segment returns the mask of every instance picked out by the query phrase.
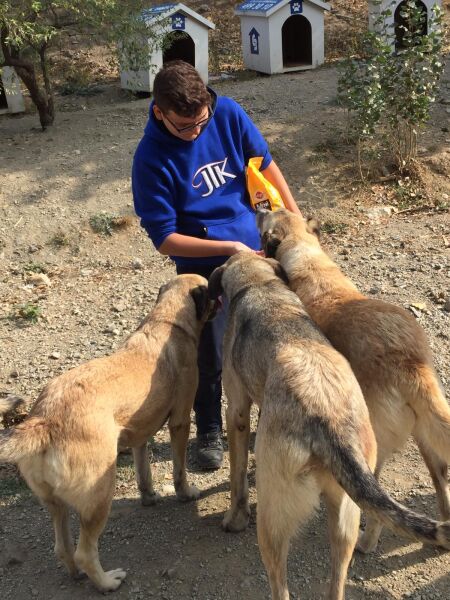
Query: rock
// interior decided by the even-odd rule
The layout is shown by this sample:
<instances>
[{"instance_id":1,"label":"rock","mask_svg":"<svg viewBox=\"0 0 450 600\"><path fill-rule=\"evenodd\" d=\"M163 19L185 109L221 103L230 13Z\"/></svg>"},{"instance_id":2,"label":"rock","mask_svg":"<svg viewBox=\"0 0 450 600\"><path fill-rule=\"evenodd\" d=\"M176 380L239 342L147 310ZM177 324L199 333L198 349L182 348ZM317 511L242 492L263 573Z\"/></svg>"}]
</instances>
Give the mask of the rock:
<instances>
[{"instance_id":1,"label":"rock","mask_svg":"<svg viewBox=\"0 0 450 600\"><path fill-rule=\"evenodd\" d=\"M56 359L56 360L61 358L61 354L60 353L55 351L56 352L54 352L50 354L50 358L55 359Z\"/></svg>"},{"instance_id":2,"label":"rock","mask_svg":"<svg viewBox=\"0 0 450 600\"><path fill-rule=\"evenodd\" d=\"M421 312L426 312L427 308L425 303L417 302L413 302L409 305L412 307L420 311Z\"/></svg>"},{"instance_id":3,"label":"rock","mask_svg":"<svg viewBox=\"0 0 450 600\"><path fill-rule=\"evenodd\" d=\"M366 212L368 218L372 221L378 221L383 218L390 216L398 211L397 207L391 206L382 206L378 207L374 207L369 209L362 209L362 212Z\"/></svg>"},{"instance_id":4,"label":"rock","mask_svg":"<svg viewBox=\"0 0 450 600\"><path fill-rule=\"evenodd\" d=\"M210 13L211 11L211 10L208 4L202 4L196 8L196 11L200 14Z\"/></svg>"},{"instance_id":5,"label":"rock","mask_svg":"<svg viewBox=\"0 0 450 600\"><path fill-rule=\"evenodd\" d=\"M44 273L39 273L29 272L26 277L26 283L31 284L37 286L44 285L42 286L50 287L51 286L51 282L48 276Z\"/></svg>"},{"instance_id":6,"label":"rock","mask_svg":"<svg viewBox=\"0 0 450 600\"><path fill-rule=\"evenodd\" d=\"M132 268L134 268L136 270L142 270L144 267L143 261L140 259L137 258L132 261Z\"/></svg>"},{"instance_id":7,"label":"rock","mask_svg":"<svg viewBox=\"0 0 450 600\"><path fill-rule=\"evenodd\" d=\"M0 562L4 567L8 567L23 564L27 559L27 554L25 550L20 546L16 544L10 540L7 546L1 551L0 549Z\"/></svg>"},{"instance_id":8,"label":"rock","mask_svg":"<svg viewBox=\"0 0 450 600\"><path fill-rule=\"evenodd\" d=\"M417 318L419 318L421 316L421 312L414 307L415 306L409 305L408 304L407 309Z\"/></svg>"},{"instance_id":9,"label":"rock","mask_svg":"<svg viewBox=\"0 0 450 600\"><path fill-rule=\"evenodd\" d=\"M444 305L443 303L443 308L445 311L450 313L450 295L445 301Z\"/></svg>"},{"instance_id":10,"label":"rock","mask_svg":"<svg viewBox=\"0 0 450 600\"><path fill-rule=\"evenodd\" d=\"M123 312L126 308L127 307L123 304L119 303L114 305L113 305L112 309L113 311L118 313Z\"/></svg>"}]
</instances>

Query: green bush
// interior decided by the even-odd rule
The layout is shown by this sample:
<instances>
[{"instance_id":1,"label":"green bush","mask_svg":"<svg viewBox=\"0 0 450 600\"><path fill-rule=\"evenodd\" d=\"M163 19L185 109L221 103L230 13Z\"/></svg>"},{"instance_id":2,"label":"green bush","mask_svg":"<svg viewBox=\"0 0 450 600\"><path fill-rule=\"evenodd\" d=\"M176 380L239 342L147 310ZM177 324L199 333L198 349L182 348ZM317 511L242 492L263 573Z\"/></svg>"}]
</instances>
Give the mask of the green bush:
<instances>
[{"instance_id":1,"label":"green bush","mask_svg":"<svg viewBox=\"0 0 450 600\"><path fill-rule=\"evenodd\" d=\"M338 84L338 96L340 101L349 111L351 126L356 134L358 161L360 176L364 179L364 150L368 144L373 151L374 143L387 151L398 172L403 175L414 171L413 164L417 156L417 137L420 130L424 128L430 116L431 105L435 101L439 80L443 70L443 62L441 56L443 44L443 20L440 8L435 4L426 25L426 15L417 0L407 0L400 11L401 20L394 31L387 21L392 15L392 9L383 10L375 21L375 30L364 33L361 44L362 54L357 57L350 57L342 64ZM394 43L396 33L398 41Z\"/></svg>"},{"instance_id":2,"label":"green bush","mask_svg":"<svg viewBox=\"0 0 450 600\"><path fill-rule=\"evenodd\" d=\"M11 312L10 318L15 320L29 323L33 324L36 323L41 315L42 310L38 305L31 303L26 303L19 305L15 306L12 313Z\"/></svg>"}]
</instances>

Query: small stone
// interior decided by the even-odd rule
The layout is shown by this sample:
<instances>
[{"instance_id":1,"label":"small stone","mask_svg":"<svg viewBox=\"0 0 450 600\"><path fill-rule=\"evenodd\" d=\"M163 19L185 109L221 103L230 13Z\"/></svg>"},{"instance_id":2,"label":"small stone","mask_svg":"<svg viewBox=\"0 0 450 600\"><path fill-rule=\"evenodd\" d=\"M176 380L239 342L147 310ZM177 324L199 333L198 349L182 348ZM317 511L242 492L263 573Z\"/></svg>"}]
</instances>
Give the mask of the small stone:
<instances>
[{"instance_id":1,"label":"small stone","mask_svg":"<svg viewBox=\"0 0 450 600\"><path fill-rule=\"evenodd\" d=\"M417 319L418 318L421 316L421 312L411 305L407 306L407 307Z\"/></svg>"},{"instance_id":2,"label":"small stone","mask_svg":"<svg viewBox=\"0 0 450 600\"><path fill-rule=\"evenodd\" d=\"M136 270L142 270L144 267L143 261L137 258L132 261L132 267Z\"/></svg>"},{"instance_id":3,"label":"small stone","mask_svg":"<svg viewBox=\"0 0 450 600\"><path fill-rule=\"evenodd\" d=\"M50 358L55 359L60 359L61 355L60 353L55 351L51 355L50 353Z\"/></svg>"},{"instance_id":4,"label":"small stone","mask_svg":"<svg viewBox=\"0 0 450 600\"><path fill-rule=\"evenodd\" d=\"M38 286L42 285L47 287L51 287L51 282L49 278L46 274L42 273L39 273L29 272L26 278L26 282L33 285Z\"/></svg>"},{"instance_id":5,"label":"small stone","mask_svg":"<svg viewBox=\"0 0 450 600\"><path fill-rule=\"evenodd\" d=\"M443 308L445 311L450 313L450 297L448 297L445 301Z\"/></svg>"},{"instance_id":6,"label":"small stone","mask_svg":"<svg viewBox=\"0 0 450 600\"><path fill-rule=\"evenodd\" d=\"M113 305L112 310L115 312L119 313L124 311L126 307L125 306L125 305L118 303L120 304L117 304Z\"/></svg>"}]
</instances>

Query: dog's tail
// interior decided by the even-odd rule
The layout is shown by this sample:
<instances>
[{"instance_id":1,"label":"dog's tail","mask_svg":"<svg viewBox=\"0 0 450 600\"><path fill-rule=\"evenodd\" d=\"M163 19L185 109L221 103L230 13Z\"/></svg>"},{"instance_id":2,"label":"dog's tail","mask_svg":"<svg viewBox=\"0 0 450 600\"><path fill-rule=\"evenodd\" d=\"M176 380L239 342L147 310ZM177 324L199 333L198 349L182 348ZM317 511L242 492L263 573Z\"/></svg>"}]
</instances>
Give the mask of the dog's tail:
<instances>
[{"instance_id":1,"label":"dog's tail","mask_svg":"<svg viewBox=\"0 0 450 600\"><path fill-rule=\"evenodd\" d=\"M0 398L0 416L7 412L11 411L17 408L24 403L23 399L17 396L10 394L4 398Z\"/></svg>"},{"instance_id":2,"label":"dog's tail","mask_svg":"<svg viewBox=\"0 0 450 600\"><path fill-rule=\"evenodd\" d=\"M410 510L394 500L389 495L380 485L368 466L361 452L341 443L337 436L329 431L323 435L329 436L327 445L331 445L328 457L324 457L320 450L323 446L324 440L318 443L317 455L321 454L323 459L340 485L360 508L373 515L386 526L390 529L427 544L435 545L450 549L450 521L439 522Z\"/></svg>"},{"instance_id":3,"label":"dog's tail","mask_svg":"<svg viewBox=\"0 0 450 600\"><path fill-rule=\"evenodd\" d=\"M421 367L415 369L415 377L409 379L409 385L414 387L409 392L410 401L413 409L417 415L414 437L423 445L431 447L444 463L450 463L450 407L446 400L443 389L436 373L432 367L426 364Z\"/></svg>"},{"instance_id":4,"label":"dog's tail","mask_svg":"<svg viewBox=\"0 0 450 600\"><path fill-rule=\"evenodd\" d=\"M24 457L40 452L48 446L50 439L48 428L45 420L39 417L28 417L24 422L14 427L8 429L0 430L0 462L18 463ZM0 400L0 415L4 413L8 412L23 403L23 400L15 396L10 396Z\"/></svg>"}]
</instances>

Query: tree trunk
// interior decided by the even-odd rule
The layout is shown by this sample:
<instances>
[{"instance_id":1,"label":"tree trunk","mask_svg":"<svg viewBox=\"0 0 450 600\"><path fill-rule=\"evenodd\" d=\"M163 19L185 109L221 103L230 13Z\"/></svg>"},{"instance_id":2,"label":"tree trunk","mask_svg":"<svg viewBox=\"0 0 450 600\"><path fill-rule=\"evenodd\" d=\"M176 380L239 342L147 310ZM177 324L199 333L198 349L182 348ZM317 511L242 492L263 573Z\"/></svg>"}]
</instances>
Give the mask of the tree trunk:
<instances>
[{"instance_id":1,"label":"tree trunk","mask_svg":"<svg viewBox=\"0 0 450 600\"><path fill-rule=\"evenodd\" d=\"M49 99L45 93L39 86L34 68L31 64L31 69L16 65L10 65L15 67L17 74L21 79L29 92L32 100L38 110L41 127L44 130L54 122L54 116L53 101Z\"/></svg>"},{"instance_id":2,"label":"tree trunk","mask_svg":"<svg viewBox=\"0 0 450 600\"><path fill-rule=\"evenodd\" d=\"M12 48L3 41L7 36L7 32L4 27L0 33L0 39L4 60L1 66L10 66L14 68L17 74L28 90L32 100L37 108L39 115L41 127L44 130L54 122L54 109L52 96L47 94L39 85L35 68L32 62L25 60L21 58L18 50Z\"/></svg>"}]
</instances>

